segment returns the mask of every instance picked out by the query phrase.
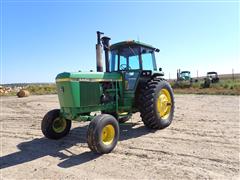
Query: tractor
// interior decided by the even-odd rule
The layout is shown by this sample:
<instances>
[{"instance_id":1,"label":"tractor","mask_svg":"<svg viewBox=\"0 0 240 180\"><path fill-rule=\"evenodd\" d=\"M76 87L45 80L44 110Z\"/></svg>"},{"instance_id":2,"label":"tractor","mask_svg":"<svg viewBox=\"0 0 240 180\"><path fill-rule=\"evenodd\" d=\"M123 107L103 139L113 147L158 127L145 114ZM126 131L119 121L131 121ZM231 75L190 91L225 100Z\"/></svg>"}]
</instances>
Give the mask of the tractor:
<instances>
[{"instance_id":1,"label":"tractor","mask_svg":"<svg viewBox=\"0 0 240 180\"><path fill-rule=\"evenodd\" d=\"M178 77L180 81L191 81L192 77L191 79L191 75L190 71L181 71L181 73L179 69L180 74L179 72L179 77Z\"/></svg>"},{"instance_id":2,"label":"tractor","mask_svg":"<svg viewBox=\"0 0 240 180\"><path fill-rule=\"evenodd\" d=\"M173 87L176 88L188 88L192 86L192 84L198 82L198 79L195 79L191 78L191 72L189 71L182 71L179 69L177 69L177 80L175 82Z\"/></svg>"},{"instance_id":3,"label":"tractor","mask_svg":"<svg viewBox=\"0 0 240 180\"><path fill-rule=\"evenodd\" d=\"M213 72L215 71L211 72L207 72L207 78L210 78L208 79L212 82L210 83L215 83L219 82L219 78L217 72Z\"/></svg>"},{"instance_id":4,"label":"tractor","mask_svg":"<svg viewBox=\"0 0 240 180\"><path fill-rule=\"evenodd\" d=\"M41 129L44 136L50 139L59 139L67 135L71 128L72 121L90 121L87 131L87 143L89 148L94 152L99 154L103 154L111 152L117 144L120 132L119 124L127 121L131 117L133 113L140 112L141 119L146 127L152 129L163 129L170 125L173 119L174 111L174 97L172 89L168 82L163 79L164 74L161 68L157 69L155 56L155 52L159 52L160 50L150 45L133 40L129 41L125 41L110 45L110 37L103 36L102 32L97 31L96 58L97 72L64 72L57 75L56 82L58 97L60 105L60 109L55 109L48 112L43 118L41 125ZM105 60L105 72L103 72L102 53L104 48Z\"/></svg>"},{"instance_id":5,"label":"tractor","mask_svg":"<svg viewBox=\"0 0 240 180\"><path fill-rule=\"evenodd\" d=\"M212 83L218 83L219 82L219 78L217 72L211 71L213 72L207 72L207 75L205 79L204 77L204 82L201 86L204 88L209 88L210 87Z\"/></svg>"}]
</instances>

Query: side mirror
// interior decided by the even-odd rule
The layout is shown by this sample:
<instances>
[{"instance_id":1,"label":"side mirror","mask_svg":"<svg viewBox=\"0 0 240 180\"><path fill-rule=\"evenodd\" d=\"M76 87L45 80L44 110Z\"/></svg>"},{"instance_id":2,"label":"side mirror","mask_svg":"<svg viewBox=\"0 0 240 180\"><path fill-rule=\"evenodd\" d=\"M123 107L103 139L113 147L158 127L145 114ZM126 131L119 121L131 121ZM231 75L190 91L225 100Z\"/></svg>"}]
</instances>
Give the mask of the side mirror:
<instances>
[{"instance_id":1,"label":"side mirror","mask_svg":"<svg viewBox=\"0 0 240 180\"><path fill-rule=\"evenodd\" d=\"M159 71L162 71L162 68L160 66Z\"/></svg>"}]
</instances>

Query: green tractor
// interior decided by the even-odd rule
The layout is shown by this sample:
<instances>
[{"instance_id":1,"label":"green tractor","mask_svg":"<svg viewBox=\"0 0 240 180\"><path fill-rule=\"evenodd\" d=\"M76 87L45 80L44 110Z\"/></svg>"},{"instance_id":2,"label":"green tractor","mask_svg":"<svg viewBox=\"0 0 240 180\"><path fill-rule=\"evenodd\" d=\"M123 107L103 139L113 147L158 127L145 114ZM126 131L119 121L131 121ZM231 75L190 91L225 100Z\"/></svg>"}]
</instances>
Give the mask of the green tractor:
<instances>
[{"instance_id":1,"label":"green tractor","mask_svg":"<svg viewBox=\"0 0 240 180\"><path fill-rule=\"evenodd\" d=\"M181 71L179 74L179 80L182 81L191 81L191 75L190 71Z\"/></svg>"},{"instance_id":2,"label":"green tractor","mask_svg":"<svg viewBox=\"0 0 240 180\"><path fill-rule=\"evenodd\" d=\"M94 152L101 154L111 152L117 144L120 132L119 127L119 123L123 123L129 119L133 113L140 112L142 120L146 127L153 129L163 129L170 125L173 119L174 109L174 96L171 86L161 77L164 75L161 69L157 70L155 56L155 52L159 52L158 48L136 41L126 41L117 43L110 46L109 43L110 38L106 37L101 37L103 33L97 31L97 38L96 50L97 62L97 72L64 72L57 75L56 81L58 96L61 108L49 111L44 117L42 121L41 128L44 135L50 139L59 139L67 135L71 128L71 121L90 121L87 132L87 142L90 149ZM103 46L105 53L105 72L103 72L102 60L101 55ZM100 112L99 116L94 112Z\"/></svg>"},{"instance_id":3,"label":"green tractor","mask_svg":"<svg viewBox=\"0 0 240 180\"><path fill-rule=\"evenodd\" d=\"M173 88L188 88L192 86L192 83L195 83L199 81L196 79L191 78L191 72L189 71L182 71L179 69L177 69L177 82L176 80L173 86Z\"/></svg>"}]
</instances>

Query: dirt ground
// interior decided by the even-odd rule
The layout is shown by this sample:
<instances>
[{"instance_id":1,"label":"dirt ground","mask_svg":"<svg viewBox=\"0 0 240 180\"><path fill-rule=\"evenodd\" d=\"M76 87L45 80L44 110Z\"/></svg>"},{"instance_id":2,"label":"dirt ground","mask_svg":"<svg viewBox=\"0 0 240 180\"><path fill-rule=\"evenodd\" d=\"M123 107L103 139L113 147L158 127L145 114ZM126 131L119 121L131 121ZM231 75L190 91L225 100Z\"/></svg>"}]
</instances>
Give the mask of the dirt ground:
<instances>
[{"instance_id":1,"label":"dirt ground","mask_svg":"<svg viewBox=\"0 0 240 180\"><path fill-rule=\"evenodd\" d=\"M74 122L70 134L66 137L57 141L44 138L40 129L41 120L45 113L50 110L59 107L58 100L56 95L47 95L43 96L31 96L26 98L6 97L1 97L1 102L0 135L1 139L0 170L0 179L239 179L240 127L239 96L218 96L196 95L175 95L176 104L174 120L170 127L163 130L153 131L146 129L141 121L139 114L135 114L129 122L120 126L121 132L119 143L112 153L100 156L93 153L88 149L86 142L86 133L88 122Z\"/></svg>"}]
</instances>

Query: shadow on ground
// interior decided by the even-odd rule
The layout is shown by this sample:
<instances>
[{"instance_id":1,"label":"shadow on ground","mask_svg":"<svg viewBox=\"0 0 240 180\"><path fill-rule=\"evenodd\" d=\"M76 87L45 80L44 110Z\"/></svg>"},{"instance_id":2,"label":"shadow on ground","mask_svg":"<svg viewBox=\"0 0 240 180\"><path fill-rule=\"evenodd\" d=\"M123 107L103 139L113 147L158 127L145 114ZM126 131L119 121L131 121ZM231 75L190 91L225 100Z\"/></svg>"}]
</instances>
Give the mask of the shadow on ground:
<instances>
[{"instance_id":1,"label":"shadow on ground","mask_svg":"<svg viewBox=\"0 0 240 180\"><path fill-rule=\"evenodd\" d=\"M32 161L42 157L47 156L57 157L64 161L58 164L59 167L66 168L82 164L89 161L93 160L99 157L100 155L94 153L89 150L88 152L84 152L80 154L75 154L68 150L70 147L78 145L79 146L87 147L86 138L87 126L82 127L78 127L71 130L69 135L59 140L51 140L44 138L37 138L30 141L21 143L17 145L17 146L20 151L0 157L0 169L11 167L20 164ZM134 129L134 124L121 124L120 127L120 141L122 141L138 137L152 132L154 131L149 130L143 126L140 126ZM71 155L66 155L60 151L66 150Z\"/></svg>"}]
</instances>

